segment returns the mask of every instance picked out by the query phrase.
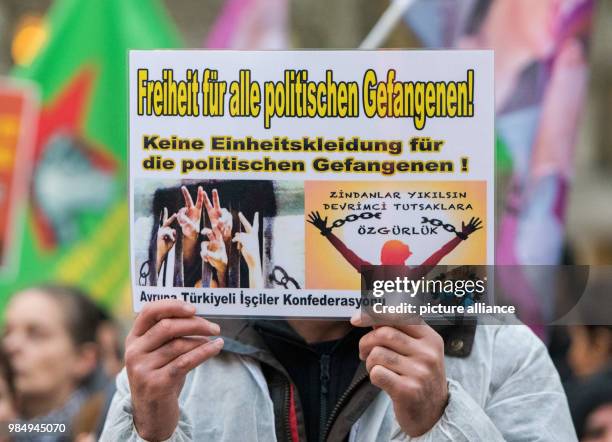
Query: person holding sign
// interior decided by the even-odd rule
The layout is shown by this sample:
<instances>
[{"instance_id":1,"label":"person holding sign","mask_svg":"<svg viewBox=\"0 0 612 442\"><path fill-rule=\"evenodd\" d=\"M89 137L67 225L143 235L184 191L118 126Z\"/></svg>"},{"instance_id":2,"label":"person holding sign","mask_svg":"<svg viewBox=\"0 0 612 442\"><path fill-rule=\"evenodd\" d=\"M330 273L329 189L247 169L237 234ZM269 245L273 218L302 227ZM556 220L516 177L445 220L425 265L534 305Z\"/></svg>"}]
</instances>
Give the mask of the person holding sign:
<instances>
[{"instance_id":1,"label":"person holding sign","mask_svg":"<svg viewBox=\"0 0 612 442\"><path fill-rule=\"evenodd\" d=\"M424 263L433 266L478 230L484 218L486 238L470 239L471 257L492 265L494 245L493 53L485 51L368 51L160 52L132 51L130 55L130 189L132 218L147 224L168 206L170 214L162 217L162 226L192 237L184 244L176 238L176 246L190 247L185 260L176 252L173 284L161 285L145 277L133 280L134 308L138 314L126 341L126 367L119 377L101 440L166 441L391 442L576 440L561 383L544 345L530 330L512 317L496 316L486 325L466 319L433 327L417 316L411 323L375 325L363 316L348 317L360 309L354 288L309 282L308 271L334 275L346 265L310 250L306 213L325 204L386 204L404 220L403 203L415 204L414 215L457 217L469 212L474 218ZM160 65L177 73L195 69L203 80L200 118L182 118L158 105L149 115L148 81L160 82ZM211 142L203 149L177 149L172 154L174 170L143 166L151 157L152 127L163 127L166 135L198 135ZM339 150L336 140L360 137L385 144L412 139L415 128L446 146L443 150L424 150L400 157L400 148L378 152ZM240 97L231 93L232 85L239 78L261 87L261 113L241 117ZM412 251L406 244L389 237L381 253L381 262L409 272L405 263ZM365 261L333 236L319 214L310 220L357 270ZM203 186L213 197L210 203L204 191L186 192L177 207L178 187L153 189L151 178L156 176L179 186ZM138 269L155 260L141 237L133 246L132 268ZM397 189L399 196L332 196L342 190L360 193ZM233 220L232 228L222 224L223 209L214 188L220 189ZM419 193L458 192L464 196L448 196L453 208L434 197L410 195ZM185 276L182 267L193 258L196 277ZM418 200L435 199L438 208L422 209ZM279 301L256 305L242 301L258 297ZM315 149L313 139L326 135L323 149ZM372 238L361 236L361 251L372 245ZM289 140L286 148L275 146L274 137ZM414 248L435 242L415 238ZM210 266L216 285L204 279ZM368 209L348 209L355 218ZM225 149L228 141L238 141L232 149ZM249 269L247 283L242 259ZM346 102L355 104L344 114Z\"/></svg>"},{"instance_id":2,"label":"person holding sign","mask_svg":"<svg viewBox=\"0 0 612 442\"><path fill-rule=\"evenodd\" d=\"M370 328L367 318L354 317L352 322L291 320L287 321L223 321L217 324L195 315L195 307L174 299L149 303L138 316L126 342L126 368L118 378L118 390L110 410L101 440L212 440L216 441L259 440L297 441L302 440L344 441L349 437L357 442L376 441L575 440L567 403L557 375L544 346L526 327L517 323L436 330L420 320L413 324Z\"/></svg>"}]
</instances>

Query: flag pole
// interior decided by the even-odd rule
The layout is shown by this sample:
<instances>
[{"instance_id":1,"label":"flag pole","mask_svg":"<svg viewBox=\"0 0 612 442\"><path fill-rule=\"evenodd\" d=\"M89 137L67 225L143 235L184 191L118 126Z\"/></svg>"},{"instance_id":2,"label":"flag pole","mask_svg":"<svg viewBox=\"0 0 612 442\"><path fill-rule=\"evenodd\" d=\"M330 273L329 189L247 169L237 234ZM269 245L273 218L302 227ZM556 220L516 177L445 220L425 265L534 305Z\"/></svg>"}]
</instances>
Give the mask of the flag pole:
<instances>
[{"instance_id":1,"label":"flag pole","mask_svg":"<svg viewBox=\"0 0 612 442\"><path fill-rule=\"evenodd\" d=\"M390 4L374 26L370 31L359 47L361 49L377 49L386 39L406 11L416 0L392 0Z\"/></svg>"}]
</instances>

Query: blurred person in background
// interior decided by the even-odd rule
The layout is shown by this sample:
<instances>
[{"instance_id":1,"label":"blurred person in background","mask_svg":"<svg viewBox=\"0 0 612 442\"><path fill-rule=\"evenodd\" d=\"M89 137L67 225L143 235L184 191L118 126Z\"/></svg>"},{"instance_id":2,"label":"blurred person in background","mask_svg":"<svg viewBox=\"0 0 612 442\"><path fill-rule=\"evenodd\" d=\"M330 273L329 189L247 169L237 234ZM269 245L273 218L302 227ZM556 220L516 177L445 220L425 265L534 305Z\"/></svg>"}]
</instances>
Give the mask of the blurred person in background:
<instances>
[{"instance_id":1,"label":"blurred person in background","mask_svg":"<svg viewBox=\"0 0 612 442\"><path fill-rule=\"evenodd\" d=\"M0 350L0 422L9 422L15 419L17 415L15 404L15 394L14 375L7 356L5 352Z\"/></svg>"},{"instance_id":2,"label":"blurred person in background","mask_svg":"<svg viewBox=\"0 0 612 442\"><path fill-rule=\"evenodd\" d=\"M570 343L567 355L567 361L573 376L565 385L574 424L580 440L586 442L612 442L612 327L609 315L612 308L610 293L612 286L606 273L597 275L598 269L593 269L593 281L588 284L577 304L578 316L573 324L567 327Z\"/></svg>"},{"instance_id":3,"label":"blurred person in background","mask_svg":"<svg viewBox=\"0 0 612 442\"><path fill-rule=\"evenodd\" d=\"M98 327L97 336L97 340L100 352L100 365L105 373L109 378L114 380L115 376L119 373L123 366L122 354L123 352L122 343L123 335L121 329L113 317L106 310L101 310L100 322Z\"/></svg>"},{"instance_id":4,"label":"blurred person in background","mask_svg":"<svg viewBox=\"0 0 612 442\"><path fill-rule=\"evenodd\" d=\"M15 399L14 376L6 353L0 349L0 422L3 423L11 422L16 419L17 415L15 404ZM4 433L0 433L0 442L9 441L8 435Z\"/></svg>"},{"instance_id":5,"label":"blurred person in background","mask_svg":"<svg viewBox=\"0 0 612 442\"><path fill-rule=\"evenodd\" d=\"M599 269L593 269L591 279L581 296L577 301L577 318L567 329L570 341L567 357L567 362L571 369L574 379L574 383L579 383L592 376L603 373L612 374L612 324L610 324L610 313L612 309L612 299L610 295L612 288L611 277L604 273L598 273Z\"/></svg>"},{"instance_id":6,"label":"blurred person in background","mask_svg":"<svg viewBox=\"0 0 612 442\"><path fill-rule=\"evenodd\" d=\"M72 430L77 442L96 441L100 436L109 407L115 392L115 377L123 367L123 361L122 357L123 347L121 342L123 335L121 328L117 322L105 308L98 307L99 320L96 335L98 349L99 361L95 372L92 376L89 387L92 394L74 418Z\"/></svg>"},{"instance_id":7,"label":"blurred person in background","mask_svg":"<svg viewBox=\"0 0 612 442\"><path fill-rule=\"evenodd\" d=\"M608 371L591 377L580 383L580 388L576 388L567 394L570 402L570 408L577 433L581 442L612 442L612 372Z\"/></svg>"},{"instance_id":8,"label":"blurred person in background","mask_svg":"<svg viewBox=\"0 0 612 442\"><path fill-rule=\"evenodd\" d=\"M75 416L90 397L89 383L98 363L98 345L96 340L100 318L99 310L91 300L78 289L65 286L48 285L29 288L13 296L6 309L3 345L14 373L16 400L19 419L29 423L41 423L66 424L67 432L44 440L66 440Z\"/></svg>"},{"instance_id":9,"label":"blurred person in background","mask_svg":"<svg viewBox=\"0 0 612 442\"><path fill-rule=\"evenodd\" d=\"M573 325L568 328L571 343L568 353L568 362L572 370L573 375L578 378L583 378L601 373L607 371L611 372L612 350L612 326L606 325Z\"/></svg>"}]
</instances>

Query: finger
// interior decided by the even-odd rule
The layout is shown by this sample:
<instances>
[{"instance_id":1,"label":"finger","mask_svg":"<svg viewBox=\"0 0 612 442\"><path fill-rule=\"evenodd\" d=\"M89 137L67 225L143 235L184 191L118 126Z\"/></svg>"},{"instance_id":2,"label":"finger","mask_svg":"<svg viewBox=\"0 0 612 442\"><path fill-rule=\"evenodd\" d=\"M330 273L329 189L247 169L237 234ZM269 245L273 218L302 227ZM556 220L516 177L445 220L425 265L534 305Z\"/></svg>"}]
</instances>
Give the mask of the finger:
<instances>
[{"instance_id":1,"label":"finger","mask_svg":"<svg viewBox=\"0 0 612 442\"><path fill-rule=\"evenodd\" d=\"M176 220L177 216L177 215L175 212L174 214L165 220L162 226L163 227L170 227L172 223Z\"/></svg>"},{"instance_id":2,"label":"finger","mask_svg":"<svg viewBox=\"0 0 612 442\"><path fill-rule=\"evenodd\" d=\"M243 212L239 212L238 215L241 222L246 232L247 233L251 233L252 229L252 227L248 220L246 218L242 213Z\"/></svg>"},{"instance_id":3,"label":"finger","mask_svg":"<svg viewBox=\"0 0 612 442\"><path fill-rule=\"evenodd\" d=\"M183 195L185 203L185 206L189 209L193 207L194 206L193 201L189 192L186 186L181 186L181 191Z\"/></svg>"},{"instance_id":4,"label":"finger","mask_svg":"<svg viewBox=\"0 0 612 442\"><path fill-rule=\"evenodd\" d=\"M202 187L203 186L198 186L197 192L197 196L196 203L195 205L197 209L201 209L203 205L204 197L204 191Z\"/></svg>"},{"instance_id":5,"label":"finger","mask_svg":"<svg viewBox=\"0 0 612 442\"><path fill-rule=\"evenodd\" d=\"M167 342L173 339L189 336L214 336L220 334L220 327L216 324L209 321L201 317L194 316L190 318L165 318L158 322L139 338L140 341L139 346L143 352L150 352L160 347Z\"/></svg>"},{"instance_id":6,"label":"finger","mask_svg":"<svg viewBox=\"0 0 612 442\"><path fill-rule=\"evenodd\" d=\"M255 212L252 229L253 229L254 232L258 233L259 231L259 213L257 212Z\"/></svg>"},{"instance_id":7,"label":"finger","mask_svg":"<svg viewBox=\"0 0 612 442\"><path fill-rule=\"evenodd\" d=\"M163 210L162 220L162 224L166 224L165 223L168 217L168 212L167 207L164 207Z\"/></svg>"},{"instance_id":8,"label":"finger","mask_svg":"<svg viewBox=\"0 0 612 442\"><path fill-rule=\"evenodd\" d=\"M211 201L210 203L210 198L208 198L208 193L204 192L204 206L206 209L206 214L207 212L209 218L214 218L213 208Z\"/></svg>"},{"instance_id":9,"label":"finger","mask_svg":"<svg viewBox=\"0 0 612 442\"><path fill-rule=\"evenodd\" d=\"M220 210L221 208L219 196L217 189L213 189L212 192L213 202L213 206L216 210Z\"/></svg>"},{"instance_id":10,"label":"finger","mask_svg":"<svg viewBox=\"0 0 612 442\"><path fill-rule=\"evenodd\" d=\"M376 365L371 368L369 375L371 383L383 390L392 398L398 397L399 390L402 383L401 376L385 367L381 365Z\"/></svg>"},{"instance_id":11,"label":"finger","mask_svg":"<svg viewBox=\"0 0 612 442\"><path fill-rule=\"evenodd\" d=\"M379 346L375 346L372 350L366 360L366 369L369 373L375 365L381 365L397 374L404 375L409 375L412 367L409 358L385 347Z\"/></svg>"},{"instance_id":12,"label":"finger","mask_svg":"<svg viewBox=\"0 0 612 442\"><path fill-rule=\"evenodd\" d=\"M201 345L210 341L210 339L206 337L185 337L171 340L157 349L155 352L149 353L147 357L149 366L153 369L157 369L162 367L181 355L187 353Z\"/></svg>"},{"instance_id":13,"label":"finger","mask_svg":"<svg viewBox=\"0 0 612 442\"><path fill-rule=\"evenodd\" d=\"M192 317L195 313L195 307L185 302L176 300L161 300L146 305L138 315L135 320L130 334L134 336L141 336L145 333L158 322L165 318L183 318Z\"/></svg>"},{"instance_id":14,"label":"finger","mask_svg":"<svg viewBox=\"0 0 612 442\"><path fill-rule=\"evenodd\" d=\"M207 360L217 355L223 347L223 340L219 338L199 346L189 352L178 357L165 366L162 370L166 371L165 375L172 377L182 376L186 375L189 371L198 366Z\"/></svg>"},{"instance_id":15,"label":"finger","mask_svg":"<svg viewBox=\"0 0 612 442\"><path fill-rule=\"evenodd\" d=\"M392 327L384 326L370 332L363 336L359 342L359 359L366 360L375 347L385 347L399 354L406 356L414 354L417 349L417 344L415 339L397 329Z\"/></svg>"}]
</instances>

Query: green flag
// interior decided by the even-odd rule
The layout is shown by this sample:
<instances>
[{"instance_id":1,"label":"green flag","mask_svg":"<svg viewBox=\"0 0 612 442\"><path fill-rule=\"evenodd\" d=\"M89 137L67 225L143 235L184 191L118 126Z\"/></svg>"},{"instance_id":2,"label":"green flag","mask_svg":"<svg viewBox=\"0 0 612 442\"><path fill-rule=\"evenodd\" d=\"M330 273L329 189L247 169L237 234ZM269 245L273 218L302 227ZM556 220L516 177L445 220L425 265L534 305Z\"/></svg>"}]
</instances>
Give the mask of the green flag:
<instances>
[{"instance_id":1,"label":"green flag","mask_svg":"<svg viewBox=\"0 0 612 442\"><path fill-rule=\"evenodd\" d=\"M32 80L40 86L42 108L36 140L32 180L29 187L27 210L23 221L22 238L14 242L20 249L13 271L0 275L0 310L4 307L10 294L23 287L47 281L56 281L78 285L115 311L130 309L128 244L129 234L127 193L128 49L173 48L180 46L178 34L158 0L58 0L47 17L50 33L47 43L31 65L14 71L14 76Z\"/></svg>"}]
</instances>

